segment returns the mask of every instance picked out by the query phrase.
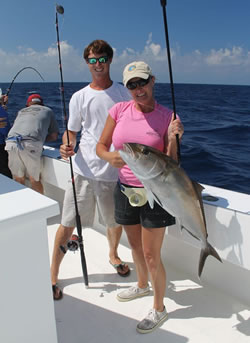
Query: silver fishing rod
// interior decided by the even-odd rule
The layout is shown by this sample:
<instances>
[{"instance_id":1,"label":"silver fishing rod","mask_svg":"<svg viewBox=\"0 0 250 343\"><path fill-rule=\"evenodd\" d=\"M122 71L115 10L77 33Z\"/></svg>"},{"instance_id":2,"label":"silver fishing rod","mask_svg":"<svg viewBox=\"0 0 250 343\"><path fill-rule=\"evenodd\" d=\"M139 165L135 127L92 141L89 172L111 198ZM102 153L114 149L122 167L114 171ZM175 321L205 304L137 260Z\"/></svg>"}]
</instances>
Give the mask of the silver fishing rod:
<instances>
[{"instance_id":1,"label":"silver fishing rod","mask_svg":"<svg viewBox=\"0 0 250 343\"><path fill-rule=\"evenodd\" d=\"M70 163L71 178L74 198L76 217L76 224L78 236L78 242L80 249L81 260L82 270L84 278L85 286L88 287L88 277L86 260L84 250L82 233L82 229L81 220L78 209L76 193L73 168L72 159L70 155L69 159ZM63 105L64 116L64 120L66 129L67 139L67 144L69 145L70 144L68 127L68 122L66 108L64 88L61 57L60 44L59 34L58 21L58 13L60 14L64 14L64 8L60 5L56 5L56 21L57 43L59 60L59 64L61 83L61 93Z\"/></svg>"}]
</instances>

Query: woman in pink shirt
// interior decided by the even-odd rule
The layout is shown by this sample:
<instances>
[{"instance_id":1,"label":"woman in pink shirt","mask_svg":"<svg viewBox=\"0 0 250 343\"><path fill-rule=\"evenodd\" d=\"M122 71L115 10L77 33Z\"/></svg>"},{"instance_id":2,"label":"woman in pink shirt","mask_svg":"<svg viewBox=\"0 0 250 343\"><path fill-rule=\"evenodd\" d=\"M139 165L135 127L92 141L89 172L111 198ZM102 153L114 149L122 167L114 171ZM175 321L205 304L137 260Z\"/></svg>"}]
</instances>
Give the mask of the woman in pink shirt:
<instances>
[{"instance_id":1,"label":"woman in pink shirt","mask_svg":"<svg viewBox=\"0 0 250 343\"><path fill-rule=\"evenodd\" d=\"M136 269L138 281L136 286L131 287L119 293L116 298L120 301L129 301L149 294L148 274L149 274L154 294L154 300L153 307L148 314L137 326L137 331L141 333L149 333L159 326L168 316L163 302L166 288L166 273L161 258L161 248L166 226L175 224L175 219L157 204L151 209L147 201L138 206L132 205L125 194L127 189L144 187L122 159L118 151L122 149L124 143L130 142L144 144L156 148L177 160L176 133L181 138L184 131L183 126L179 118L175 119L172 111L157 103L153 94L155 79L149 66L141 61L129 63L125 68L123 74L123 83L131 91L132 101L118 103L111 108L103 131L97 146L97 155L119 169L119 180L114 193L115 203L115 221L124 226L132 250L132 254ZM114 144L115 151L109 151L111 144Z\"/></svg>"}]
</instances>

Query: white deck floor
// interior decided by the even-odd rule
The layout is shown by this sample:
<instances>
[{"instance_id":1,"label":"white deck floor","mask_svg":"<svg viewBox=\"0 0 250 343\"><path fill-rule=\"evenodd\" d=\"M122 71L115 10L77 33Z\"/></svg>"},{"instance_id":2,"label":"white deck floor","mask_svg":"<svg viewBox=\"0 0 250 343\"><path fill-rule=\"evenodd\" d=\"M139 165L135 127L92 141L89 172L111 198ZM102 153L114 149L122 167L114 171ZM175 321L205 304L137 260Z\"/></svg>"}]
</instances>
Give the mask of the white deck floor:
<instances>
[{"instance_id":1,"label":"white deck floor","mask_svg":"<svg viewBox=\"0 0 250 343\"><path fill-rule=\"evenodd\" d=\"M58 343L94 343L107 342L111 343L124 342L158 342L181 343L189 342L194 343L236 343L250 342L250 309L235 300L211 288L201 286L182 273L178 272L170 266L166 266L168 281L165 302L166 307L169 313L169 318L162 326L152 333L143 335L136 332L137 322L145 316L152 305L152 293L146 297L129 302L121 303L116 300L116 293L136 283L136 277L130 251L127 244L126 237L122 239L119 250L120 257L129 263L132 272L129 277L123 278L118 275L108 261L108 247L105 235L92 229L83 230L85 253L87 261L89 280L89 289L85 288L82 276L79 252L68 252L61 266L59 285L63 288L64 296L62 300L55 302L55 311L58 339ZM49 247L51 255L55 233L59 224L52 224L48 226Z\"/></svg>"}]
</instances>

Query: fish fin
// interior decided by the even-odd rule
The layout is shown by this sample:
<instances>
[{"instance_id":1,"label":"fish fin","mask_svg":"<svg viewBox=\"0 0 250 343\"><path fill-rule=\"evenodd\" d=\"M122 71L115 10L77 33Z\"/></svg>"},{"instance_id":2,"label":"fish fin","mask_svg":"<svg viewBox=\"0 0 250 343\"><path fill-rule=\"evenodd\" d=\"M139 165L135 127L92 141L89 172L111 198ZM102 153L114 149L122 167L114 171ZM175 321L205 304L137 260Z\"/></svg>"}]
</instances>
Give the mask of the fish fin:
<instances>
[{"instance_id":1,"label":"fish fin","mask_svg":"<svg viewBox=\"0 0 250 343\"><path fill-rule=\"evenodd\" d=\"M200 184L198 182L191 180L193 185L197 192L197 194L201 194L201 193L204 189L204 187Z\"/></svg>"},{"instance_id":2,"label":"fish fin","mask_svg":"<svg viewBox=\"0 0 250 343\"><path fill-rule=\"evenodd\" d=\"M154 201L156 201L162 208L163 206L160 200L155 193L150 190L146 190L147 192L147 197L149 204L152 210L154 207Z\"/></svg>"},{"instance_id":3,"label":"fish fin","mask_svg":"<svg viewBox=\"0 0 250 343\"><path fill-rule=\"evenodd\" d=\"M153 195L158 204L162 207L163 207L162 203L158 197L157 197L155 193L152 192Z\"/></svg>"},{"instance_id":4,"label":"fish fin","mask_svg":"<svg viewBox=\"0 0 250 343\"><path fill-rule=\"evenodd\" d=\"M202 196L201 194L204 189L204 187L195 181L191 180L194 188L197 195L198 199L202 214L205 226L206 228L206 221L204 209Z\"/></svg>"},{"instance_id":5,"label":"fish fin","mask_svg":"<svg viewBox=\"0 0 250 343\"><path fill-rule=\"evenodd\" d=\"M182 225L181 226L181 230L185 229L183 230L185 230L196 239L199 240L201 240L196 236L189 230Z\"/></svg>"},{"instance_id":6,"label":"fish fin","mask_svg":"<svg viewBox=\"0 0 250 343\"><path fill-rule=\"evenodd\" d=\"M147 190L146 189L147 193L147 196L148 202L150 206L151 209L155 208L154 207L154 198L151 192Z\"/></svg>"},{"instance_id":7,"label":"fish fin","mask_svg":"<svg viewBox=\"0 0 250 343\"><path fill-rule=\"evenodd\" d=\"M221 263L222 261L220 257L216 251L211 245L212 244L207 243L207 246L201 250L199 264L198 272L198 276L200 277L205 263L207 257L210 255L214 256L217 260L218 259Z\"/></svg>"}]
</instances>

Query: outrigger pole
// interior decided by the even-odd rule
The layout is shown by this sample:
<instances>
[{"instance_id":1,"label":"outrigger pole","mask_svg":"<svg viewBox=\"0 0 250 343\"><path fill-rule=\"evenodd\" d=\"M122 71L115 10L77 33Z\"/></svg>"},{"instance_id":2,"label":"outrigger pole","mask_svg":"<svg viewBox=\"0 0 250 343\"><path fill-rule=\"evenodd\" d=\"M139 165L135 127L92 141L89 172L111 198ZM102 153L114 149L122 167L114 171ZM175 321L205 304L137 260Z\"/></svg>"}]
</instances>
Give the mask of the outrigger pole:
<instances>
[{"instance_id":1,"label":"outrigger pole","mask_svg":"<svg viewBox=\"0 0 250 343\"><path fill-rule=\"evenodd\" d=\"M173 78L172 73L171 59L170 48L168 32L167 17L166 11L166 7L167 1L165 0L160 0L163 11L163 15L165 31L166 44L167 48L168 63L169 69L170 84L172 97L172 102L174 115L174 119L176 119L176 107L175 103L174 86ZM179 136L177 133L176 135L177 153L178 163L180 163L180 147Z\"/></svg>"},{"instance_id":2,"label":"outrigger pole","mask_svg":"<svg viewBox=\"0 0 250 343\"><path fill-rule=\"evenodd\" d=\"M70 163L71 177L74 198L76 217L76 224L78 236L78 240L80 248L81 261L83 274L84 278L85 286L88 287L88 277L86 261L85 256L83 243L82 230L81 219L79 214L77 202L75 184L74 179L74 175L71 155L69 158ZM63 105L64 114L64 118L66 130L67 138L67 142L68 146L70 144L68 127L68 123L66 109L64 90L64 86L62 70L61 56L60 47L59 33L58 24L58 13L60 14L64 14L64 9L61 5L56 5L56 26L57 38L57 42L59 61L59 65L61 81L61 93Z\"/></svg>"},{"instance_id":3,"label":"outrigger pole","mask_svg":"<svg viewBox=\"0 0 250 343\"><path fill-rule=\"evenodd\" d=\"M11 82L9 87L7 88L6 95L7 97L9 94L11 89L14 82L17 77L23 70L27 69L31 69L35 71L40 77L44 82L44 79L40 73L35 68L28 66L26 67L25 67L18 71L17 74L16 74Z\"/></svg>"}]
</instances>

